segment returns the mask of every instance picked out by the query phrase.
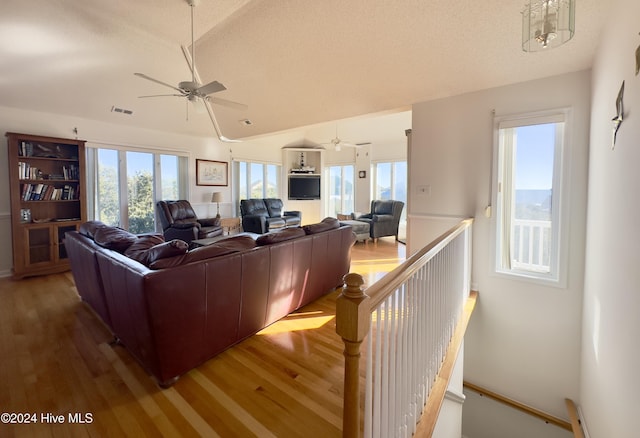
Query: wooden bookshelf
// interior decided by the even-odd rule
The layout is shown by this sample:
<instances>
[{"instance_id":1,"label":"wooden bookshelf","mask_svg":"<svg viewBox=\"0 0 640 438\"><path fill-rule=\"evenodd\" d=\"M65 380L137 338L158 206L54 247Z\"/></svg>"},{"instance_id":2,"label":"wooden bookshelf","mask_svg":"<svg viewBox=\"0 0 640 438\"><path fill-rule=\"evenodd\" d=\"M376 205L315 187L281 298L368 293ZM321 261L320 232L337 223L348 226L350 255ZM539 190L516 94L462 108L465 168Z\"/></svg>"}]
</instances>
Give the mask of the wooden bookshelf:
<instances>
[{"instance_id":1,"label":"wooden bookshelf","mask_svg":"<svg viewBox=\"0 0 640 438\"><path fill-rule=\"evenodd\" d=\"M69 266L63 237L67 231L76 230L86 217L85 141L6 132L8 151L13 253L13 272L14 278L46 274L68 270Z\"/></svg>"}]
</instances>

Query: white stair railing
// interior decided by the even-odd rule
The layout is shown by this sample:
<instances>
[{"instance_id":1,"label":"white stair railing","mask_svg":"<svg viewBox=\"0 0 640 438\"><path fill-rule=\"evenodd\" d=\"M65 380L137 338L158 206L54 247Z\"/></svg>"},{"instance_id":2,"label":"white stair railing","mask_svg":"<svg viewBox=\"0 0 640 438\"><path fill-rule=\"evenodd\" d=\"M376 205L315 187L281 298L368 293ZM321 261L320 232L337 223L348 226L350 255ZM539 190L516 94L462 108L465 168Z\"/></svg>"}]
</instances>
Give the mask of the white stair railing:
<instances>
[{"instance_id":1,"label":"white stair railing","mask_svg":"<svg viewBox=\"0 0 640 438\"><path fill-rule=\"evenodd\" d=\"M407 437L413 435L446 352L470 290L470 272L471 220L466 220L417 253L366 291L362 290L363 279L357 274L348 274L345 278L345 286L337 304L337 331L345 342L345 398L343 425L343 436L356 437L363 433L365 437ZM360 347L365 338L364 388L363 425L360 420Z\"/></svg>"}]
</instances>

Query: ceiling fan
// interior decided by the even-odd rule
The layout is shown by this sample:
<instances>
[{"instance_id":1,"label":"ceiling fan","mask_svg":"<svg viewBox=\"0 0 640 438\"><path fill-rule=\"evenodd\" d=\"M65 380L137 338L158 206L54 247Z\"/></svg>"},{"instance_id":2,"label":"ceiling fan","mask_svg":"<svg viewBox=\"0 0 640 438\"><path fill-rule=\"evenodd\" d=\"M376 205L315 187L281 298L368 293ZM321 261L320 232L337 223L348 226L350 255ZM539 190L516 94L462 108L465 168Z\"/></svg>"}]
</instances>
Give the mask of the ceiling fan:
<instances>
[{"instance_id":1,"label":"ceiling fan","mask_svg":"<svg viewBox=\"0 0 640 438\"><path fill-rule=\"evenodd\" d=\"M323 146L332 146L335 151L341 151L342 147L360 148L363 146L371 144L370 142L358 143L352 143L346 142L342 140L338 137L337 128L336 126L336 136L328 143L322 143Z\"/></svg>"},{"instance_id":2,"label":"ceiling fan","mask_svg":"<svg viewBox=\"0 0 640 438\"><path fill-rule=\"evenodd\" d=\"M188 116L188 106L189 102L195 105L202 103L206 109L218 136L220 140L228 142L234 141L223 136L212 109L209 103L212 103L240 110L246 110L247 106L243 104L220 98L209 95L226 90L226 87L218 81L213 81L203 86L200 81L196 70L195 63L194 24L194 9L200 0L185 0L191 9L191 52L183 45L182 50L192 75L191 81L182 81L176 86L170 84L151 77L142 73L133 73L137 76L145 79L173 89L176 93L139 96L141 98L173 96L180 97L186 97L187 107L187 118Z\"/></svg>"}]
</instances>

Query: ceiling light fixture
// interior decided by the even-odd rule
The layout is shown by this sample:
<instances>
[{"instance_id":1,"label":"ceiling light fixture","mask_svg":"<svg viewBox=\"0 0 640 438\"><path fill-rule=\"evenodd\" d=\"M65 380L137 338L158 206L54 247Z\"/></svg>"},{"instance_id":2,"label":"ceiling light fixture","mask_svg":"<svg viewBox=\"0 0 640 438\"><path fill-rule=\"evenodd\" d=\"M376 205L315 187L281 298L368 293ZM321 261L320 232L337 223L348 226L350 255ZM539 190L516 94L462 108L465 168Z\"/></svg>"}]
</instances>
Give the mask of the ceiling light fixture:
<instances>
[{"instance_id":1,"label":"ceiling light fixture","mask_svg":"<svg viewBox=\"0 0 640 438\"><path fill-rule=\"evenodd\" d=\"M575 0L532 0L526 4L522 12L523 19L522 42L522 49L526 52L533 52L560 46L568 41L573 37L575 28Z\"/></svg>"}]
</instances>

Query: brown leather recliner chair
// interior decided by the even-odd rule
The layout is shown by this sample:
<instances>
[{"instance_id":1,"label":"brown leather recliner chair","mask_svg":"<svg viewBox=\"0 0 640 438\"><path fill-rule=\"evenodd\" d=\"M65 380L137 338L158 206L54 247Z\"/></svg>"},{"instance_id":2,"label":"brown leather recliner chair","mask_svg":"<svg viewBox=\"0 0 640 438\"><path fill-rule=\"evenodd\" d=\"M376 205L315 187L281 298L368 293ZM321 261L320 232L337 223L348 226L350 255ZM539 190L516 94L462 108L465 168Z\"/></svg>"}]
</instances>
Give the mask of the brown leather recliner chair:
<instances>
[{"instance_id":1,"label":"brown leather recliner chair","mask_svg":"<svg viewBox=\"0 0 640 438\"><path fill-rule=\"evenodd\" d=\"M185 200L178 200L174 201L158 201L157 206L165 240L179 239L189 243L193 240L214 237L222 234L223 231L221 226L219 217L214 218L198 219L189 201Z\"/></svg>"}]
</instances>

